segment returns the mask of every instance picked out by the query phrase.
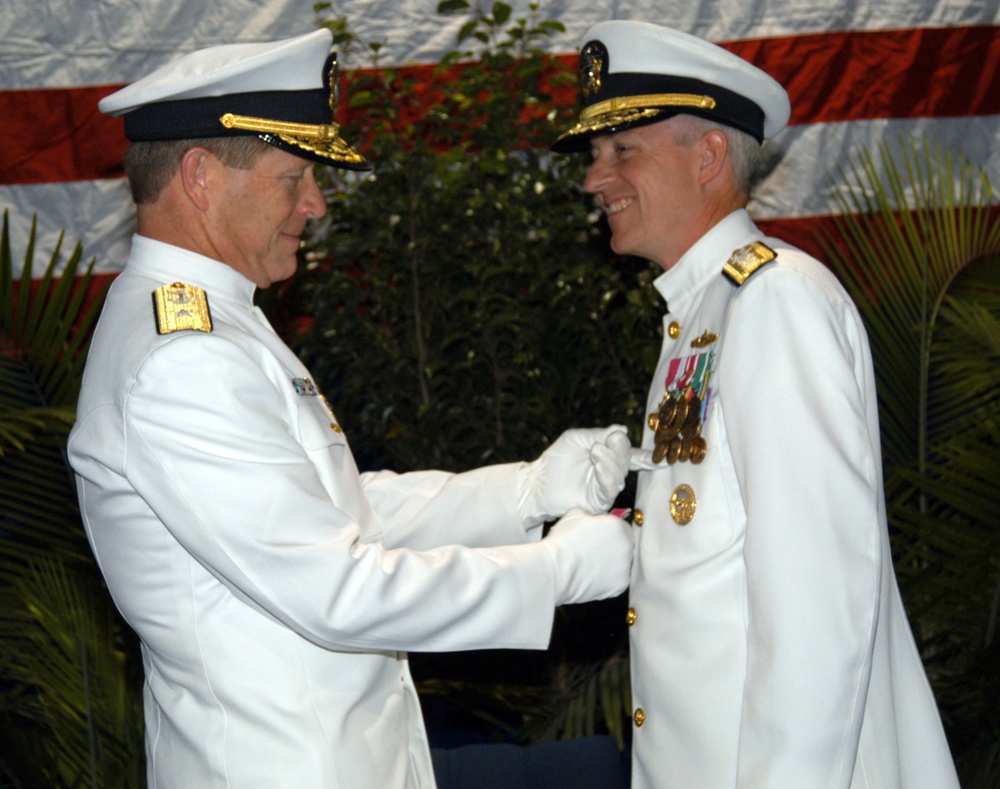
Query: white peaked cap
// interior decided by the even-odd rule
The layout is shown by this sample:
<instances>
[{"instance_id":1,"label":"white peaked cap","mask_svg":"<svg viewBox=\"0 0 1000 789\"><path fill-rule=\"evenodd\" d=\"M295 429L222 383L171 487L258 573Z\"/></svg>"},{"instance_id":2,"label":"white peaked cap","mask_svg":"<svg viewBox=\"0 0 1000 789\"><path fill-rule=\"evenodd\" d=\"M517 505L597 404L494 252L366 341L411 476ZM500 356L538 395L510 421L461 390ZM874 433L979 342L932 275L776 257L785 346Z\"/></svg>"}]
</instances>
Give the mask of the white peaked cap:
<instances>
[{"instance_id":1,"label":"white peaked cap","mask_svg":"<svg viewBox=\"0 0 1000 789\"><path fill-rule=\"evenodd\" d=\"M319 89L323 88L321 67L331 48L332 38L330 30L320 29L309 34L276 42L244 43L221 45L187 54L101 100L99 110L108 115L119 116L150 103L221 96L233 93Z\"/></svg>"},{"instance_id":2,"label":"white peaked cap","mask_svg":"<svg viewBox=\"0 0 1000 789\"><path fill-rule=\"evenodd\" d=\"M230 44L215 46L184 55L101 100L98 108L107 115L124 116L126 137L133 142L254 135L271 144L308 159L341 168L369 169L368 163L339 137L339 127L333 122L338 74L335 56L331 55L332 33L325 28L308 34L275 42Z\"/></svg>"},{"instance_id":3,"label":"white peaked cap","mask_svg":"<svg viewBox=\"0 0 1000 789\"><path fill-rule=\"evenodd\" d=\"M578 124L561 136L551 147L559 153L587 150L591 137L661 120L679 114L691 114L745 131L760 141L773 136L788 124L791 106L785 89L765 72L719 46L674 29L643 22L611 21L597 24L584 35L580 58L580 86L585 102Z\"/></svg>"}]
</instances>

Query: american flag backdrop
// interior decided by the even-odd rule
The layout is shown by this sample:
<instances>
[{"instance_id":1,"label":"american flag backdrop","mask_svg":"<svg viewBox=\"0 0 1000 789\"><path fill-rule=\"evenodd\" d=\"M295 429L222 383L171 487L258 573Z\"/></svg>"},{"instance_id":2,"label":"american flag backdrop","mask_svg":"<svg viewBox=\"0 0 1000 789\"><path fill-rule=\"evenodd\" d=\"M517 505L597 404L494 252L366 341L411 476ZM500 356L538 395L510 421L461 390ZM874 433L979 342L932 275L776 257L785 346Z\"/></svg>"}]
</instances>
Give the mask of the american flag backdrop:
<instances>
[{"instance_id":1,"label":"american flag backdrop","mask_svg":"<svg viewBox=\"0 0 1000 789\"><path fill-rule=\"evenodd\" d=\"M1000 184L1000 0L541 0L538 15L563 22L567 30L549 40L554 53L572 57L589 26L608 19L633 19L665 24L722 44L770 73L789 90L793 109L790 126L774 140L782 156L751 202L751 214L778 233L781 226L801 231L834 211L831 190L837 164L859 146L893 145L912 134L929 137L984 167L996 189ZM311 0L87 0L0 1L0 210L8 210L15 251L24 249L33 217L37 215L39 252L53 250L59 231L83 242L85 258L97 257L96 271L113 273L123 264L133 228L133 211L120 164L126 144L121 120L104 117L97 110L98 99L181 54L215 44L271 40L310 32L319 24ZM456 47L457 32L467 17L438 15L436 0L344 0L324 14L345 16L361 39L382 42L382 65L431 64ZM527 0L510 0L514 18L531 13ZM370 64L343 61L344 68Z\"/></svg>"}]
</instances>

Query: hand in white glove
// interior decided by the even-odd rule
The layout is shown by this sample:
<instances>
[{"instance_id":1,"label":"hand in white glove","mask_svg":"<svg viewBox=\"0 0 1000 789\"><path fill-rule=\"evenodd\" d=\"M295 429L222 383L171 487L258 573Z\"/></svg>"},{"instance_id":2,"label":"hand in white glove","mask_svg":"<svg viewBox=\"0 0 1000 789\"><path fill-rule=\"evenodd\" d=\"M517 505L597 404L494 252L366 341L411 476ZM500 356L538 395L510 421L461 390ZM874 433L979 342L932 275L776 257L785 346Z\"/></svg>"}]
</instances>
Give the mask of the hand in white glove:
<instances>
[{"instance_id":1,"label":"hand in white glove","mask_svg":"<svg viewBox=\"0 0 1000 789\"><path fill-rule=\"evenodd\" d=\"M613 515L591 515L575 508L554 524L540 544L548 549L555 565L556 605L584 602L612 597L624 591L629 584L633 547L631 527L627 523Z\"/></svg>"},{"instance_id":2,"label":"hand in white glove","mask_svg":"<svg viewBox=\"0 0 1000 789\"><path fill-rule=\"evenodd\" d=\"M607 512L625 485L625 479L628 473L632 448L625 429L614 425L603 443L595 443L592 447L590 453L598 495L595 500L598 505L598 512Z\"/></svg>"},{"instance_id":3,"label":"hand in white glove","mask_svg":"<svg viewBox=\"0 0 1000 789\"><path fill-rule=\"evenodd\" d=\"M565 431L537 460L524 466L518 476L519 505L522 518L528 527L559 517L573 507L579 507L591 513L607 512L623 487L628 470L631 447L625 428L619 424L605 428L573 429Z\"/></svg>"},{"instance_id":4,"label":"hand in white glove","mask_svg":"<svg viewBox=\"0 0 1000 789\"><path fill-rule=\"evenodd\" d=\"M658 466L652 459L652 450L635 448L630 450L630 456L628 464L630 471L647 471L665 467L667 464L661 462Z\"/></svg>"}]
</instances>

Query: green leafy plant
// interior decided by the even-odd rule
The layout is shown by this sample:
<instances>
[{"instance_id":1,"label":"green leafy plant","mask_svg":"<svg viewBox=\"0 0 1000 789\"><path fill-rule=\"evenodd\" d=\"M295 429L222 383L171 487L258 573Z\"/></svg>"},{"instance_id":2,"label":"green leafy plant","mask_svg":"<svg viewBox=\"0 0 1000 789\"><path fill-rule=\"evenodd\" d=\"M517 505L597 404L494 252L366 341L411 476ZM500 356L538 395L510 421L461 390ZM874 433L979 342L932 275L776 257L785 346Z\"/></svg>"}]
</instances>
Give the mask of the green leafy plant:
<instances>
[{"instance_id":1,"label":"green leafy plant","mask_svg":"<svg viewBox=\"0 0 1000 789\"><path fill-rule=\"evenodd\" d=\"M6 211L0 243L0 547L0 783L17 787L66 786L109 787L142 785L141 708L134 645L124 645L130 635L120 622L95 565L81 525L71 473L64 454L65 439L72 424L90 329L102 303L102 289L91 287L90 265L81 271L81 249L78 244L59 273L61 239L40 278L33 281L34 226L23 259L20 287L16 289Z\"/></svg>"},{"instance_id":2,"label":"green leafy plant","mask_svg":"<svg viewBox=\"0 0 1000 789\"><path fill-rule=\"evenodd\" d=\"M1000 608L1000 453L1000 227L989 180L960 154L946 151L931 141L904 140L898 152L883 144L876 155L862 149L843 169L836 202L842 212L826 242L828 256L860 308L870 335L878 387L887 502L897 574L914 632L938 700L965 786L995 787L1000 781L1000 653L996 621Z\"/></svg>"},{"instance_id":3,"label":"green leafy plant","mask_svg":"<svg viewBox=\"0 0 1000 789\"><path fill-rule=\"evenodd\" d=\"M295 282L295 311L311 317L295 344L340 410L364 465L406 469L430 465L459 470L489 461L531 458L568 426L626 421L638 431L647 380L644 373L657 352L651 295L641 286L653 276L649 265L634 260L608 262L604 237L581 197L582 163L574 158L552 158L537 142L554 139L561 114L551 109L550 85L568 79L567 69L537 47L550 28L526 19L509 21L503 3L496 3L490 16L475 15L464 28L468 40L492 42L481 49L451 52L430 75L431 84L404 70L354 71L345 92L356 117L343 129L346 139L369 141L366 152L376 168L367 178L333 170L327 183L329 214L312 236L309 270Z\"/></svg>"},{"instance_id":4,"label":"green leafy plant","mask_svg":"<svg viewBox=\"0 0 1000 789\"><path fill-rule=\"evenodd\" d=\"M279 306L293 315L306 315L294 345L319 380L346 431L362 467L466 469L486 463L533 459L566 427L624 423L638 439L646 390L658 353L659 299L648 285L656 273L647 262L609 256L606 228L581 191L585 162L577 157L551 157L547 146L568 123L575 89L574 72L542 48L560 22L541 20L537 5L517 19L502 1L476 10L460 0L439 4L439 12L465 14L457 48L433 67L357 69L346 75L346 140L361 141L376 170L367 177L335 170L324 184L330 211L311 236L308 264ZM523 735L538 738L572 735L602 725L620 737L628 696L623 608L611 628L574 609L561 615L602 647L583 664L557 641L549 652L550 664L533 681L548 682L546 715L566 725L539 725L538 689L527 676L508 678L523 683L522 707L513 720L533 719ZM379 49L359 40L345 19L330 20L344 63L352 52L376 59ZM454 686L442 682L446 657L414 656L414 666L440 689L470 685L463 671ZM498 720L511 710L509 693L481 713ZM566 705L587 702L587 721L566 713ZM613 684L618 701L600 702ZM614 682L593 671L606 665ZM504 661L534 665L532 657Z\"/></svg>"}]
</instances>

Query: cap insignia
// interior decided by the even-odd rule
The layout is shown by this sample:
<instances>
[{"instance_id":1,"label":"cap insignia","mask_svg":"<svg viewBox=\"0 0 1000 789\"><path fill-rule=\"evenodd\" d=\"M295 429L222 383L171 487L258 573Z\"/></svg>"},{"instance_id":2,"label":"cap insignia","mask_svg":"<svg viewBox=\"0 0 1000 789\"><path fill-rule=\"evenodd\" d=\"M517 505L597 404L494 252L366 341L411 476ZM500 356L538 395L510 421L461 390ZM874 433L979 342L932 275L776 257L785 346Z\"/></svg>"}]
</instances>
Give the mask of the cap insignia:
<instances>
[{"instance_id":1,"label":"cap insignia","mask_svg":"<svg viewBox=\"0 0 1000 789\"><path fill-rule=\"evenodd\" d=\"M777 253L762 243L756 241L736 250L725 264L722 271L735 285L740 286L756 271L765 264L777 258Z\"/></svg>"},{"instance_id":2,"label":"cap insignia","mask_svg":"<svg viewBox=\"0 0 1000 789\"><path fill-rule=\"evenodd\" d=\"M337 109L339 105L339 62L335 53L331 52L324 67L326 72L328 93L328 104L331 115L331 120L335 117Z\"/></svg>"},{"instance_id":3,"label":"cap insignia","mask_svg":"<svg viewBox=\"0 0 1000 789\"><path fill-rule=\"evenodd\" d=\"M584 97L588 97L598 92L601 87L601 76L607 57L607 51L604 45L598 41L591 41L584 46L580 55L580 84Z\"/></svg>"},{"instance_id":4,"label":"cap insignia","mask_svg":"<svg viewBox=\"0 0 1000 789\"><path fill-rule=\"evenodd\" d=\"M179 331L189 330L211 332L212 326L207 297L204 291L200 288L180 282L161 286L153 292L154 312L158 333L164 335Z\"/></svg>"}]
</instances>

